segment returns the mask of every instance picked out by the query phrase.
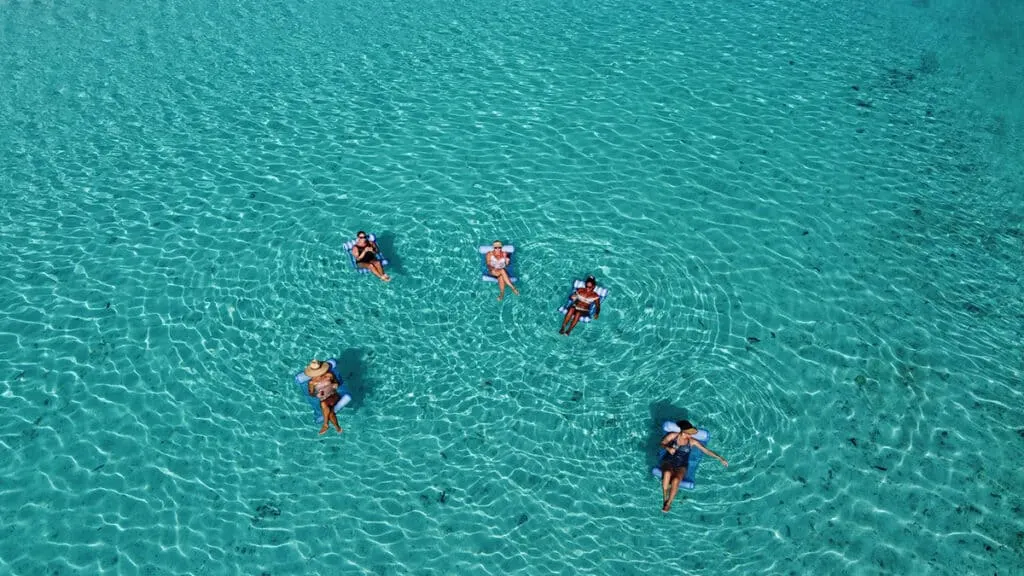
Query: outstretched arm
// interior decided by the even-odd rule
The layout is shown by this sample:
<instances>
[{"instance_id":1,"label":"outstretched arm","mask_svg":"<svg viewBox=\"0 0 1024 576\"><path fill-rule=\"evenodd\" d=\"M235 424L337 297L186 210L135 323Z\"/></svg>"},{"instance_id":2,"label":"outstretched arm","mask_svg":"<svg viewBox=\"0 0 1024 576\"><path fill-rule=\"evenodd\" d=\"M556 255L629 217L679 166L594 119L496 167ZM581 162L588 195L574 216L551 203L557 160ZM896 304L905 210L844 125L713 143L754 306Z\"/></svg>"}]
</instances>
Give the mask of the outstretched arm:
<instances>
[{"instance_id":1,"label":"outstretched arm","mask_svg":"<svg viewBox=\"0 0 1024 576\"><path fill-rule=\"evenodd\" d=\"M695 441L691 443L706 454L720 461L724 466L729 466L726 460L716 453L707 448L699 442Z\"/></svg>"}]
</instances>

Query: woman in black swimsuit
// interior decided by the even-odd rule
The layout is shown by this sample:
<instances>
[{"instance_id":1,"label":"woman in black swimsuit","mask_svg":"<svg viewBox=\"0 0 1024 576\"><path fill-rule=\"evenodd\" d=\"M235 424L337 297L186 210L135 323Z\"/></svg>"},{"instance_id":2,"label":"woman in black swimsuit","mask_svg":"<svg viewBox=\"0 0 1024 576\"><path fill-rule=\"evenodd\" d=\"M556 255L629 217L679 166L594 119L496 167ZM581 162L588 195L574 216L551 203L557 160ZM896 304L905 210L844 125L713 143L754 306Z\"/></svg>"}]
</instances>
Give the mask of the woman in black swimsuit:
<instances>
[{"instance_id":1,"label":"woman in black swimsuit","mask_svg":"<svg viewBox=\"0 0 1024 576\"><path fill-rule=\"evenodd\" d=\"M706 447L693 437L698 431L689 421L683 420L676 423L682 431L678 432L671 432L665 435L661 442L661 446L666 449L667 453L661 462L663 497L663 512L668 512L677 493L681 482L686 477L691 450L695 447L706 454L719 460L725 466L729 466L726 460Z\"/></svg>"},{"instance_id":2,"label":"woman in black swimsuit","mask_svg":"<svg viewBox=\"0 0 1024 576\"><path fill-rule=\"evenodd\" d=\"M357 239L351 250L352 255L358 267L367 269L376 276L384 281L390 281L390 277L384 272L383 267L378 259L379 249L376 242L369 240L366 233L360 230L357 234Z\"/></svg>"}]
</instances>

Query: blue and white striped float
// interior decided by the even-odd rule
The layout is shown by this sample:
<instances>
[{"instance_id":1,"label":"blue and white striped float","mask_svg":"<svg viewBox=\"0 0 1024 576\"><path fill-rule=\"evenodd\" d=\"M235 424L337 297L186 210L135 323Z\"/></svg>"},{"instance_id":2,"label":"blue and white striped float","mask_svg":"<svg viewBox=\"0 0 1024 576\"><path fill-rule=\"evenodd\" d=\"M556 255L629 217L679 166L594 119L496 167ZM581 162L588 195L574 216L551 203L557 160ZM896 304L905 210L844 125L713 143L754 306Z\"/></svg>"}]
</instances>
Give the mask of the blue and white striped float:
<instances>
[{"instance_id":1,"label":"blue and white striped float","mask_svg":"<svg viewBox=\"0 0 1024 576\"><path fill-rule=\"evenodd\" d=\"M585 286L585 281L577 279L572 283L572 290L565 304L557 310L564 316L569 309L573 305L572 296L576 290ZM598 295L602 305L609 291L605 287L595 286L594 290ZM580 321L586 324L590 322L596 310L596 303L591 305L590 310L590 314L581 318Z\"/></svg>"},{"instance_id":2,"label":"blue and white striped float","mask_svg":"<svg viewBox=\"0 0 1024 576\"><path fill-rule=\"evenodd\" d=\"M368 269L364 267L359 267L353 254L352 253L352 248L356 245L356 240L350 240L344 244L344 248L348 256L351 265L358 273L369 273ZM377 252L376 257L383 267L389 265L389 261L379 252ZM375 243L376 239L374 234L367 234L368 241Z\"/></svg>"}]
</instances>

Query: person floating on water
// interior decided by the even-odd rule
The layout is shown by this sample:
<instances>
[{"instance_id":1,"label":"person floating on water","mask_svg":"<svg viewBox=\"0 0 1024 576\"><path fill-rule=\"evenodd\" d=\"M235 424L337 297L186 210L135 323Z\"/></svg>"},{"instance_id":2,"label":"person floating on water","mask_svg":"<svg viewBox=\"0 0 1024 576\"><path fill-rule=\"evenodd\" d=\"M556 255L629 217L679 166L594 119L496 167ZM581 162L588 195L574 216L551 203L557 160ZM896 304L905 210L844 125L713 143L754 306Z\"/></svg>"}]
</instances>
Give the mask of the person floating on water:
<instances>
[{"instance_id":1,"label":"person floating on water","mask_svg":"<svg viewBox=\"0 0 1024 576\"><path fill-rule=\"evenodd\" d=\"M593 319L596 320L599 316L601 303L599 294L595 291L596 285L596 279L592 276L588 276L584 282L584 286L579 288L570 296L571 304L567 310L560 329L559 333L568 336L580 320L591 315L591 307L594 307Z\"/></svg>"},{"instance_id":2,"label":"person floating on water","mask_svg":"<svg viewBox=\"0 0 1024 576\"><path fill-rule=\"evenodd\" d=\"M357 234L357 239L351 250L353 256L358 267L367 269L377 277L386 282L392 279L385 273L382 265L378 258L380 251L375 241L368 239L366 232L360 230Z\"/></svg>"},{"instance_id":3,"label":"person floating on water","mask_svg":"<svg viewBox=\"0 0 1024 576\"><path fill-rule=\"evenodd\" d=\"M338 392L340 384L331 371L329 363L313 359L303 371L310 379L308 383L308 394L320 400L320 405L323 416L323 426L318 433L325 434L332 423L339 434L343 431L338 421L334 408L340 399Z\"/></svg>"},{"instance_id":4,"label":"person floating on water","mask_svg":"<svg viewBox=\"0 0 1024 576\"><path fill-rule=\"evenodd\" d=\"M511 289L514 294L519 295L519 292L510 279L507 269L511 262L509 254L504 251L502 242L496 240L493 244L493 251L486 253L486 264L489 274L497 279L499 288L499 294L497 298L499 301L503 300L506 285Z\"/></svg>"},{"instance_id":5,"label":"person floating on water","mask_svg":"<svg viewBox=\"0 0 1024 576\"><path fill-rule=\"evenodd\" d=\"M663 497L663 512L668 512L677 493L681 482L686 477L691 449L695 447L710 456L720 461L724 466L728 466L727 461L716 453L708 449L692 436L699 432L687 419L676 422L681 432L670 432L663 437L660 444L667 452L661 462Z\"/></svg>"}]
</instances>

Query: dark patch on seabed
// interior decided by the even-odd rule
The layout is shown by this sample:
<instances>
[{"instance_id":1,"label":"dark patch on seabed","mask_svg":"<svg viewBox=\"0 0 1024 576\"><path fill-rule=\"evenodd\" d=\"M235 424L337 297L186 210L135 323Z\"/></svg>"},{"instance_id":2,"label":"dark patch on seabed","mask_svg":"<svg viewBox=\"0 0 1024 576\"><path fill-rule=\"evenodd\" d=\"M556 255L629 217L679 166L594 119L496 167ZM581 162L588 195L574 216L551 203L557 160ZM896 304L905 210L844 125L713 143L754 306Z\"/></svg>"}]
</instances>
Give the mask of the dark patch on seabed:
<instances>
[{"instance_id":1,"label":"dark patch on seabed","mask_svg":"<svg viewBox=\"0 0 1024 576\"><path fill-rule=\"evenodd\" d=\"M964 304L964 309L971 313L971 314L980 315L984 314L984 310L973 303L968 302Z\"/></svg>"},{"instance_id":2,"label":"dark patch on seabed","mask_svg":"<svg viewBox=\"0 0 1024 576\"><path fill-rule=\"evenodd\" d=\"M281 515L281 511L277 504L267 502L269 503L264 503L258 506L256 510L256 514L252 516L251 521L252 525L258 525L266 519L279 517Z\"/></svg>"},{"instance_id":3,"label":"dark patch on seabed","mask_svg":"<svg viewBox=\"0 0 1024 576\"><path fill-rule=\"evenodd\" d=\"M914 73L901 70L897 68L891 68L887 70L886 76L886 80L889 88L897 90L902 90L908 88L910 84L916 77Z\"/></svg>"},{"instance_id":4,"label":"dark patch on seabed","mask_svg":"<svg viewBox=\"0 0 1024 576\"><path fill-rule=\"evenodd\" d=\"M938 57L936 53L932 51L925 51L920 57L918 67L918 71L923 74L933 74L938 72L940 68Z\"/></svg>"}]
</instances>

